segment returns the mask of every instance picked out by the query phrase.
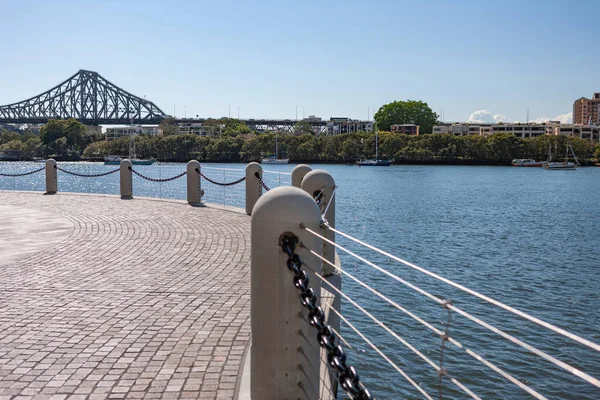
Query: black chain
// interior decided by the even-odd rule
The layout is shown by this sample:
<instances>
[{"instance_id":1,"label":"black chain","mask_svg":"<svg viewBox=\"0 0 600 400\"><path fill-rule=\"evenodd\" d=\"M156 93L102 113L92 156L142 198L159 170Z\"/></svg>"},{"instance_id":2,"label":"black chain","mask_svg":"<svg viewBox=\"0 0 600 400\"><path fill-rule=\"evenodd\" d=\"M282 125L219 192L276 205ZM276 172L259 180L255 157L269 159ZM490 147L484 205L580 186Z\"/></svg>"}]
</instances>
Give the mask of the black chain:
<instances>
[{"instance_id":1,"label":"black chain","mask_svg":"<svg viewBox=\"0 0 600 400\"><path fill-rule=\"evenodd\" d=\"M0 173L0 176L9 177L20 177L34 174L41 171L45 169L45 166L38 169L24 173L11 174L9 173Z\"/></svg>"},{"instance_id":2,"label":"black chain","mask_svg":"<svg viewBox=\"0 0 600 400\"><path fill-rule=\"evenodd\" d=\"M209 178L205 175L197 168L196 167L196 172L203 178L209 182L216 185L223 186L232 186L238 184L242 182L247 178L243 177L235 181L225 183L215 181Z\"/></svg>"},{"instance_id":3,"label":"black chain","mask_svg":"<svg viewBox=\"0 0 600 400\"><path fill-rule=\"evenodd\" d=\"M271 190L270 189L264 181L260 175L259 172L255 172L255 176L258 180L262 187L267 191Z\"/></svg>"},{"instance_id":4,"label":"black chain","mask_svg":"<svg viewBox=\"0 0 600 400\"><path fill-rule=\"evenodd\" d=\"M72 175L80 177L86 177L90 178L95 177L100 177L109 175L114 173L120 170L120 168L115 169L104 173L92 174L86 174L78 173L66 170L57 166L55 166L56 169L62 172Z\"/></svg>"},{"instance_id":5,"label":"black chain","mask_svg":"<svg viewBox=\"0 0 600 400\"><path fill-rule=\"evenodd\" d=\"M309 280L306 272L302 268L302 261L299 255L295 254L294 250L298 244L298 238L294 236L285 235L282 241L282 249L288 255L287 266L294 274L293 284L300 292L301 304L309 310L309 314L308 319L311 325L317 329L317 338L321 347L327 349L327 359L329 364L338 374L338 379L341 386L351 399L358 400L372 400L373 398L369 392L360 381L358 374L353 366L346 365L346 355L343 349L339 344L335 345L337 337L332 328L326 323L323 309L317 305L317 297L312 289L309 285Z\"/></svg>"},{"instance_id":6,"label":"black chain","mask_svg":"<svg viewBox=\"0 0 600 400\"><path fill-rule=\"evenodd\" d=\"M175 180L187 174L187 170L182 173L178 175L168 178L161 179L148 177L141 174L130 167L128 168L136 175L142 178L143 179L153 182L166 182Z\"/></svg>"}]
</instances>

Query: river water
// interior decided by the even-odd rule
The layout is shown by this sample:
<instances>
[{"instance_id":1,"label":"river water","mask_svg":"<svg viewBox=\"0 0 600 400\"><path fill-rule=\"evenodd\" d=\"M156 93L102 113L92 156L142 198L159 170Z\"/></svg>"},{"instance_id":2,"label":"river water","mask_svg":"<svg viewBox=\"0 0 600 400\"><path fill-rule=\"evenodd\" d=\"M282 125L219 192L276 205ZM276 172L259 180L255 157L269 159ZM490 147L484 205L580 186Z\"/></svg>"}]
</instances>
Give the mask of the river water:
<instances>
[{"instance_id":1,"label":"river water","mask_svg":"<svg viewBox=\"0 0 600 400\"><path fill-rule=\"evenodd\" d=\"M338 229L448 278L600 344L600 204L600 168L582 168L575 171L548 171L541 169L503 167L401 166L366 168L332 165L312 165L332 172L339 188L336 194ZM600 379L600 354L527 321L490 305L342 238L337 241L371 261L512 335ZM567 399L600 399L600 390L453 312L449 329L450 336L548 398ZM371 392L379 399L424 398L405 379L343 323L342 333L352 346L347 357ZM436 371L350 304L344 301L341 312L428 393L438 399L440 387ZM343 285L346 293L435 363L439 364L441 341L435 334L346 278ZM529 398L528 394L450 343L444 350L444 366L451 375L482 398L520 399ZM341 253L343 268L443 331L448 321L448 312L436 303L353 258ZM59 172L59 191L119 194L118 173L101 178L79 178ZM134 195L185 199L185 178L161 184L146 181L134 176ZM243 206L244 184L223 189L204 182L205 199L212 203ZM203 172L217 181L232 181L243 176L243 164L203 164ZM21 190L44 190L44 172L19 179L0 177L0 189ZM134 167L145 175L159 178L173 176L184 171L184 163ZM82 173L110 171L116 167L87 163L59 163L63 168ZM0 173L26 171L44 165L32 163L0 163ZM446 377L440 386L443 398L468 398ZM268 186L289 185L289 175L271 173L264 176ZM294 165L272 165L265 169L290 172Z\"/></svg>"}]
</instances>

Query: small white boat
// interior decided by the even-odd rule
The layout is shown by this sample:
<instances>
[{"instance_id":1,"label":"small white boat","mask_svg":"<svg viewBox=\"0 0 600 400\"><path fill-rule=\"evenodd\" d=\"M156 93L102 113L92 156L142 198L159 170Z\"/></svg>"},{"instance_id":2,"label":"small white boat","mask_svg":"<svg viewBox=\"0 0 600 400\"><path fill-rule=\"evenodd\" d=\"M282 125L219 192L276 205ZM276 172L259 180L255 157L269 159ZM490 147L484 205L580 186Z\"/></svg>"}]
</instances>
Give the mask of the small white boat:
<instances>
[{"instance_id":1,"label":"small white boat","mask_svg":"<svg viewBox=\"0 0 600 400\"><path fill-rule=\"evenodd\" d=\"M567 147L565 161L561 162L550 162L551 158L551 146L549 146L548 155L548 162L544 165L544 169L549 170L575 170L580 165L578 160L570 143ZM572 154L575 162L568 161L569 150Z\"/></svg>"},{"instance_id":2,"label":"small white boat","mask_svg":"<svg viewBox=\"0 0 600 400\"><path fill-rule=\"evenodd\" d=\"M262 159L261 163L264 164L288 164L289 162L289 158L277 158L276 156L273 156L269 157Z\"/></svg>"},{"instance_id":3,"label":"small white boat","mask_svg":"<svg viewBox=\"0 0 600 400\"><path fill-rule=\"evenodd\" d=\"M575 170L577 166L575 163L566 161L564 162L551 162L544 165L544 168L548 170Z\"/></svg>"},{"instance_id":4,"label":"small white boat","mask_svg":"<svg viewBox=\"0 0 600 400\"><path fill-rule=\"evenodd\" d=\"M278 155L278 138L276 134L276 144L275 155L270 156L262 159L261 163L264 164L288 164L289 162L289 158L279 158Z\"/></svg>"}]
</instances>

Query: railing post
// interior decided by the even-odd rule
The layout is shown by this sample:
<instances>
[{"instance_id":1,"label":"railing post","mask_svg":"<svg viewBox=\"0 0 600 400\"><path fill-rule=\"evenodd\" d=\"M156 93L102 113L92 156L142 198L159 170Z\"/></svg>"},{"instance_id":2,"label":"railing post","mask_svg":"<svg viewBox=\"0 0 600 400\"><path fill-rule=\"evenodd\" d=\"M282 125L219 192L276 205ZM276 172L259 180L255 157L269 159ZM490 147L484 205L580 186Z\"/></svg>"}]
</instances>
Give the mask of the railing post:
<instances>
[{"instance_id":1,"label":"railing post","mask_svg":"<svg viewBox=\"0 0 600 400\"><path fill-rule=\"evenodd\" d=\"M48 159L45 164L46 184L46 194L57 194L57 162L53 159Z\"/></svg>"},{"instance_id":2,"label":"railing post","mask_svg":"<svg viewBox=\"0 0 600 400\"><path fill-rule=\"evenodd\" d=\"M296 287L293 282L294 275L287 267L288 255L281 249L281 241L284 234L296 236L306 248L297 247L294 252L318 274L321 270L321 263L305 248L321 253L321 240L300 227L304 226L316 231L320 223L320 212L313 198L300 189L289 186L273 188L258 200L252 213L251 224L251 322L252 335L251 356L251 399L319 399L319 346L316 336L316 331L307 321L308 312L301 304ZM310 270L305 269L315 294L320 295L321 283Z\"/></svg>"},{"instance_id":3,"label":"railing post","mask_svg":"<svg viewBox=\"0 0 600 400\"><path fill-rule=\"evenodd\" d=\"M196 160L192 160L187 163L187 200L190 205L197 205L201 204L202 197L201 184L201 177L199 172L201 167L200 163Z\"/></svg>"},{"instance_id":4,"label":"railing post","mask_svg":"<svg viewBox=\"0 0 600 400\"><path fill-rule=\"evenodd\" d=\"M293 186L299 188L301 188L301 183L305 175L311 171L312 169L311 167L305 164L300 164L293 168L291 179L292 185Z\"/></svg>"},{"instance_id":5,"label":"railing post","mask_svg":"<svg viewBox=\"0 0 600 400\"><path fill-rule=\"evenodd\" d=\"M314 198L323 190L320 200L321 207L323 212L327 207L327 212L324 216L330 226L335 228L335 197L331 198L335 187L335 182L332 176L327 172L323 170L313 170L307 174L302 181L301 188ZM335 263L335 247L327 243L323 243L323 257L332 263ZM335 243L335 234L330 230L326 229L322 229L322 234L328 239ZM326 263L323 267L324 277L334 273L335 269Z\"/></svg>"},{"instance_id":6,"label":"railing post","mask_svg":"<svg viewBox=\"0 0 600 400\"><path fill-rule=\"evenodd\" d=\"M254 174L258 173L262 180L262 168L260 164L256 162L252 162L247 165L246 170L246 211L247 215L251 215L254 207L256 203L262 195L262 186L259 181Z\"/></svg>"},{"instance_id":7,"label":"railing post","mask_svg":"<svg viewBox=\"0 0 600 400\"><path fill-rule=\"evenodd\" d=\"M132 164L130 160L125 159L120 162L120 189L121 199L133 199L132 192Z\"/></svg>"}]
</instances>

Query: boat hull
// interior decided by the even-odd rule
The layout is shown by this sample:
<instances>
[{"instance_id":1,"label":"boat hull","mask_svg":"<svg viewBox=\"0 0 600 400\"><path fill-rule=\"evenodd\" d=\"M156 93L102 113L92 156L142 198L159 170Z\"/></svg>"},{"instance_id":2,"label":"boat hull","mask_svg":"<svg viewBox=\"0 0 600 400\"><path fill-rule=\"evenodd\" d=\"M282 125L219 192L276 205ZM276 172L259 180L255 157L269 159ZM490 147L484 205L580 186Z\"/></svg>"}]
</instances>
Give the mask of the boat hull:
<instances>
[{"instance_id":1,"label":"boat hull","mask_svg":"<svg viewBox=\"0 0 600 400\"><path fill-rule=\"evenodd\" d=\"M261 162L261 164L287 164L289 163L289 159L263 159Z\"/></svg>"},{"instance_id":2,"label":"boat hull","mask_svg":"<svg viewBox=\"0 0 600 400\"><path fill-rule=\"evenodd\" d=\"M573 163L569 162L551 162L553 163L549 163L544 166L544 169L549 170L576 170L577 166Z\"/></svg>"},{"instance_id":3,"label":"boat hull","mask_svg":"<svg viewBox=\"0 0 600 400\"><path fill-rule=\"evenodd\" d=\"M363 161L360 161L356 163L356 165L361 166L390 166L392 162L391 160L367 160Z\"/></svg>"},{"instance_id":4,"label":"boat hull","mask_svg":"<svg viewBox=\"0 0 600 400\"><path fill-rule=\"evenodd\" d=\"M134 160L130 160L133 166L134 165L151 165L153 164L157 161L153 159L148 160L144 160L132 159ZM105 160L103 165L120 165L121 160Z\"/></svg>"}]
</instances>

